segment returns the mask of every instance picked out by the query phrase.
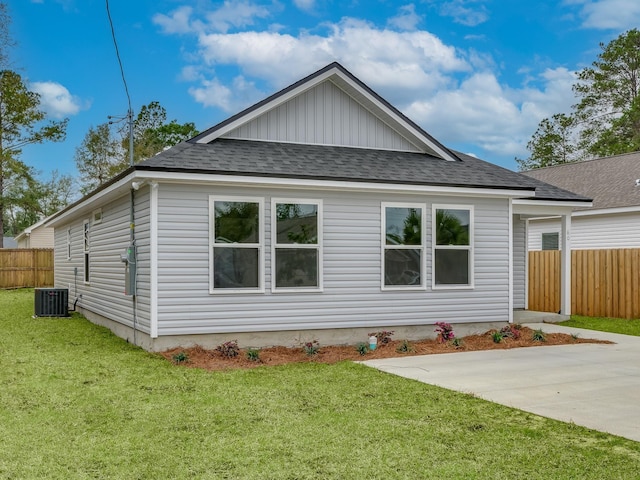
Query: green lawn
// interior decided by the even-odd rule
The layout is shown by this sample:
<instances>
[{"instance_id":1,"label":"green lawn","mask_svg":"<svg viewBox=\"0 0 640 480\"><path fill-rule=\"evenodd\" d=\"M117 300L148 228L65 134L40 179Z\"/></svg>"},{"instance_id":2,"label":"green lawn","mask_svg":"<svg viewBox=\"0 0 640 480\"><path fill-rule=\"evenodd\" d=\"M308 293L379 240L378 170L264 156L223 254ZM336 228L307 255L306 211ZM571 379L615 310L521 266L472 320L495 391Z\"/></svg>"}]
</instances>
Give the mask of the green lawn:
<instances>
[{"instance_id":1,"label":"green lawn","mask_svg":"<svg viewBox=\"0 0 640 480\"><path fill-rule=\"evenodd\" d=\"M640 319L627 319L596 317L589 317L576 315L572 315L570 320L558 323L564 326L588 329L621 334L640 336Z\"/></svg>"},{"instance_id":2,"label":"green lawn","mask_svg":"<svg viewBox=\"0 0 640 480\"><path fill-rule=\"evenodd\" d=\"M304 364L217 373L178 367L130 345L78 316L68 319L32 318L33 290L0 292L0 478L99 478L118 479L202 478L239 479L416 479L420 478L553 479L616 479L637 478L640 467L640 443L532 415L465 395L407 380L348 362L335 365Z\"/></svg>"}]
</instances>

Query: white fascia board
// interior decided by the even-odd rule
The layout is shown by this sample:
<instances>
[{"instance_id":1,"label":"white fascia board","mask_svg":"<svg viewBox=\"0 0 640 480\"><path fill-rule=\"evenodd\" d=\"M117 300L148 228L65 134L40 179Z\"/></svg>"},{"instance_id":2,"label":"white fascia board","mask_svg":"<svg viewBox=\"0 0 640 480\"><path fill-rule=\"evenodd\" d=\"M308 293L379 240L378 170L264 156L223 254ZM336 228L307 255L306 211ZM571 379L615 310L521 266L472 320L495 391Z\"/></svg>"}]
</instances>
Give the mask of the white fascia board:
<instances>
[{"instance_id":1,"label":"white fascia board","mask_svg":"<svg viewBox=\"0 0 640 480\"><path fill-rule=\"evenodd\" d=\"M232 122L216 130L210 134L198 140L197 143L209 143L231 131L243 124L247 123L261 115L273 109L286 102L292 98L299 95L303 92L312 88L331 76L335 74L337 69L332 69L281 95L269 102L251 111Z\"/></svg>"},{"instance_id":2,"label":"white fascia board","mask_svg":"<svg viewBox=\"0 0 640 480\"><path fill-rule=\"evenodd\" d=\"M607 208L588 210L581 210L573 212L572 216L575 217L587 216L604 215L618 214L629 213L633 213L640 212L640 206L631 206L629 207L625 207Z\"/></svg>"},{"instance_id":3,"label":"white fascia board","mask_svg":"<svg viewBox=\"0 0 640 480\"><path fill-rule=\"evenodd\" d=\"M534 190L516 190L506 189L420 185L343 181L298 179L211 174L149 171L137 171L136 179L147 180L153 180L165 183L181 183L259 187L271 187L295 189L306 189L313 188L321 190L346 191L386 192L401 194L405 193L416 194L416 193L458 196L501 197L516 198L534 195Z\"/></svg>"},{"instance_id":4,"label":"white fascia board","mask_svg":"<svg viewBox=\"0 0 640 480\"><path fill-rule=\"evenodd\" d=\"M513 199L513 213L523 215L535 216L537 217L563 215L570 214L574 208L582 208L590 206L592 204L585 202L563 201L543 200L521 199Z\"/></svg>"},{"instance_id":5,"label":"white fascia board","mask_svg":"<svg viewBox=\"0 0 640 480\"><path fill-rule=\"evenodd\" d=\"M123 178L84 200L72 206L67 210L63 210L62 213L56 216L44 224L45 227L55 227L65 223L69 218L73 218L77 216L84 215L91 212L96 208L107 202L119 197L130 191L131 187L131 182L137 178L135 170Z\"/></svg>"}]
</instances>

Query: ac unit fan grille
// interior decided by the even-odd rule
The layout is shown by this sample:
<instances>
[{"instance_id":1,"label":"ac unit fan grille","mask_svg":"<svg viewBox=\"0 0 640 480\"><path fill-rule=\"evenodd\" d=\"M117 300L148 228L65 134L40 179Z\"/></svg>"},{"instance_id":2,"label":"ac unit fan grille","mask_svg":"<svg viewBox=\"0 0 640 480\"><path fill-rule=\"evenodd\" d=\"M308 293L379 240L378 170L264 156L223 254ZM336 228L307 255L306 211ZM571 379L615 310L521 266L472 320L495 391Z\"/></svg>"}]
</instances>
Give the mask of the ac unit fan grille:
<instances>
[{"instance_id":1,"label":"ac unit fan grille","mask_svg":"<svg viewBox=\"0 0 640 480\"><path fill-rule=\"evenodd\" d=\"M68 311L68 289L58 288L39 288L35 290L35 316L40 317L65 317L69 316Z\"/></svg>"}]
</instances>

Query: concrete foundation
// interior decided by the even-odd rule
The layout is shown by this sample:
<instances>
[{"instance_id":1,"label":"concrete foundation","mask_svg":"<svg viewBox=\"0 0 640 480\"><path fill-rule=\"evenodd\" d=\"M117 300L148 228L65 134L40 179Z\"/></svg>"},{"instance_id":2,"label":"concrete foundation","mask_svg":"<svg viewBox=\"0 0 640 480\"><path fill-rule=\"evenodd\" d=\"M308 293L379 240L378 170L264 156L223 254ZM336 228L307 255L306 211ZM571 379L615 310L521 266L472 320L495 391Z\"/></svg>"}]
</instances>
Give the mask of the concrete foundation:
<instances>
[{"instance_id":1,"label":"concrete foundation","mask_svg":"<svg viewBox=\"0 0 640 480\"><path fill-rule=\"evenodd\" d=\"M152 339L149 334L140 330L135 331L131 327L115 321L85 309L78 308L78 311L93 323L106 327L119 337L148 351L158 352L180 347L192 347L198 345L211 350L225 341L236 340L241 348L260 348L274 346L300 347L305 342L316 340L322 345L355 345L361 342L368 342L369 333L385 330L394 332L393 339L417 340L427 338L436 338L435 326L431 324L403 326L376 327L273 331L216 333L210 334L160 336ZM456 337L462 337L469 335L483 333L488 330L502 328L507 322L488 322L484 323L468 323L452 324Z\"/></svg>"}]
</instances>

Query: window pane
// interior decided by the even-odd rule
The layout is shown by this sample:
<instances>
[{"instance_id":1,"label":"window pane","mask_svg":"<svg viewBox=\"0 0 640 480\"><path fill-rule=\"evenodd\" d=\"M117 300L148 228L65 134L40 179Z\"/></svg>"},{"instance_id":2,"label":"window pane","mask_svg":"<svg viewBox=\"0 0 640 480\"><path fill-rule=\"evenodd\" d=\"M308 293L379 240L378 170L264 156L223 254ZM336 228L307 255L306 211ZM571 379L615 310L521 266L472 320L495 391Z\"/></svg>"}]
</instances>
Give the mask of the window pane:
<instances>
[{"instance_id":1,"label":"window pane","mask_svg":"<svg viewBox=\"0 0 640 480\"><path fill-rule=\"evenodd\" d=\"M464 250L435 249L435 270L434 272L436 285L469 285L469 250Z\"/></svg>"},{"instance_id":2,"label":"window pane","mask_svg":"<svg viewBox=\"0 0 640 480\"><path fill-rule=\"evenodd\" d=\"M470 214L470 210L442 209L436 209L436 245L469 245L469 236Z\"/></svg>"},{"instance_id":3,"label":"window pane","mask_svg":"<svg viewBox=\"0 0 640 480\"><path fill-rule=\"evenodd\" d=\"M386 245L420 245L422 242L421 227L422 229L421 221L422 209L418 208L385 207L386 239Z\"/></svg>"},{"instance_id":4,"label":"window pane","mask_svg":"<svg viewBox=\"0 0 640 480\"><path fill-rule=\"evenodd\" d=\"M258 279L258 249L252 248L214 247L214 288L258 288L259 284Z\"/></svg>"},{"instance_id":5,"label":"window pane","mask_svg":"<svg viewBox=\"0 0 640 480\"><path fill-rule=\"evenodd\" d=\"M318 206L314 204L276 204L277 232L277 244L318 244Z\"/></svg>"},{"instance_id":6,"label":"window pane","mask_svg":"<svg viewBox=\"0 0 640 480\"><path fill-rule=\"evenodd\" d=\"M542 233L542 250L559 250L559 233Z\"/></svg>"},{"instance_id":7,"label":"window pane","mask_svg":"<svg viewBox=\"0 0 640 480\"><path fill-rule=\"evenodd\" d=\"M387 249L385 252L385 285L421 285L421 250L397 249Z\"/></svg>"},{"instance_id":8,"label":"window pane","mask_svg":"<svg viewBox=\"0 0 640 480\"><path fill-rule=\"evenodd\" d=\"M259 204L250 202L236 202L214 201L215 219L214 231L215 237L215 243L259 243Z\"/></svg>"},{"instance_id":9,"label":"window pane","mask_svg":"<svg viewBox=\"0 0 640 480\"><path fill-rule=\"evenodd\" d=\"M310 287L318 287L318 251L315 249L279 249L276 250L276 287L281 288Z\"/></svg>"}]
</instances>

